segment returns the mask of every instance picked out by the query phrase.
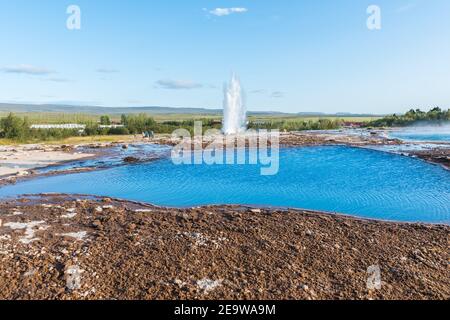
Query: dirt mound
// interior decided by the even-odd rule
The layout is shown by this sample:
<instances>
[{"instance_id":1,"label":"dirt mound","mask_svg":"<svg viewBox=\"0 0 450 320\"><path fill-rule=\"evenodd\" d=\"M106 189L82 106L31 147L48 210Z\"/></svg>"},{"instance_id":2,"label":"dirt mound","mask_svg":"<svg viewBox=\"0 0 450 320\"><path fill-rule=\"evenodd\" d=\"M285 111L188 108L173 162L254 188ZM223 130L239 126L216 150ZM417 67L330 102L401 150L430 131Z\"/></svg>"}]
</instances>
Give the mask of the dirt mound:
<instances>
[{"instance_id":1,"label":"dirt mound","mask_svg":"<svg viewBox=\"0 0 450 320\"><path fill-rule=\"evenodd\" d=\"M231 206L184 209L168 209L119 200L61 196L30 198L0 203L0 299L302 299L450 299L448 259L449 226L406 224L370 221L313 212L289 210L270 210ZM381 270L381 289L368 288L369 270Z\"/></svg>"}]
</instances>

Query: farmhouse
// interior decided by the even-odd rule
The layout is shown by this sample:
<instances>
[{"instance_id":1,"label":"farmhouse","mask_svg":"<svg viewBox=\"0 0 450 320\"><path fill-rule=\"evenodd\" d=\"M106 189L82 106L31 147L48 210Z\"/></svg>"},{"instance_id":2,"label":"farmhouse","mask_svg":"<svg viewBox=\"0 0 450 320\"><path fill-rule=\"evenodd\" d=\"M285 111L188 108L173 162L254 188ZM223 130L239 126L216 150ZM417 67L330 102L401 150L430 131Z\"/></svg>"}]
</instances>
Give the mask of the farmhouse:
<instances>
[{"instance_id":1,"label":"farmhouse","mask_svg":"<svg viewBox=\"0 0 450 320\"><path fill-rule=\"evenodd\" d=\"M41 124L37 125L31 125L30 129L75 129L84 130L86 127L86 125L78 124Z\"/></svg>"}]
</instances>

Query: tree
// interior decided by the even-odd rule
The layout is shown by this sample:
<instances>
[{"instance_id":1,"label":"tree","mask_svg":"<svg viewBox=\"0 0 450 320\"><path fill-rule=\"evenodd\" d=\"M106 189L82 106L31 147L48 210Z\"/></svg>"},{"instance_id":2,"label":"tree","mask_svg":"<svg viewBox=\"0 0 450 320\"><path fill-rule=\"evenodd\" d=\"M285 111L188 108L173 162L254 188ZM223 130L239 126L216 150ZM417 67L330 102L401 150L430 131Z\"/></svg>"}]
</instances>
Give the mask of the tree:
<instances>
[{"instance_id":1,"label":"tree","mask_svg":"<svg viewBox=\"0 0 450 320\"><path fill-rule=\"evenodd\" d=\"M100 124L103 125L111 125L111 121L109 116L108 115L104 115L100 117Z\"/></svg>"},{"instance_id":2,"label":"tree","mask_svg":"<svg viewBox=\"0 0 450 320\"><path fill-rule=\"evenodd\" d=\"M450 120L450 114L449 110L443 110L438 107L436 107L427 112L424 112L419 109L412 109L404 115L395 115L387 116L381 119L369 123L370 126L376 126L381 127L385 126L389 127L394 126L405 126L413 124L417 122L426 121L432 121L438 123Z\"/></svg>"},{"instance_id":3,"label":"tree","mask_svg":"<svg viewBox=\"0 0 450 320\"><path fill-rule=\"evenodd\" d=\"M121 117L121 124L125 126L127 125L127 116L124 114L122 114Z\"/></svg>"},{"instance_id":4,"label":"tree","mask_svg":"<svg viewBox=\"0 0 450 320\"><path fill-rule=\"evenodd\" d=\"M2 133L2 137L10 139L17 139L21 140L26 138L29 134L30 130L27 119L23 120L11 113L7 117L0 119L0 126Z\"/></svg>"},{"instance_id":5,"label":"tree","mask_svg":"<svg viewBox=\"0 0 450 320\"><path fill-rule=\"evenodd\" d=\"M123 125L125 125L129 132L133 134L141 133L145 131L156 131L157 124L155 120L145 114L140 114L136 115L122 115L121 117L121 121Z\"/></svg>"},{"instance_id":6,"label":"tree","mask_svg":"<svg viewBox=\"0 0 450 320\"><path fill-rule=\"evenodd\" d=\"M92 122L88 122L86 125L85 130L85 134L88 136L93 136L99 134L99 128L97 124Z\"/></svg>"}]
</instances>

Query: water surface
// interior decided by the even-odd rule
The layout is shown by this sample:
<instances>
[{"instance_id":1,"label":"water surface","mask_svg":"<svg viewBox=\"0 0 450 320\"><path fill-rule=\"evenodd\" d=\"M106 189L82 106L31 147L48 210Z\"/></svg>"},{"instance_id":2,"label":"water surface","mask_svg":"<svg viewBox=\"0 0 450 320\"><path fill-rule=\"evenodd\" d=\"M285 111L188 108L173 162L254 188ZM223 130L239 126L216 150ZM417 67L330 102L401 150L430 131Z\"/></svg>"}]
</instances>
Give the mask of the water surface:
<instances>
[{"instance_id":1,"label":"water surface","mask_svg":"<svg viewBox=\"0 0 450 320\"><path fill-rule=\"evenodd\" d=\"M121 145L105 149L103 154L90 159L70 161L62 164L49 166L42 168L35 169L34 171L40 174L52 172L64 171L69 170L85 168L102 168L123 165L125 157L131 156L140 159L145 159L164 156L170 154L170 146L141 143L128 145L125 150ZM82 150L86 153L90 153L89 147Z\"/></svg>"},{"instance_id":2,"label":"water surface","mask_svg":"<svg viewBox=\"0 0 450 320\"><path fill-rule=\"evenodd\" d=\"M437 127L428 127L422 128L419 127L415 128L406 128L402 130L392 131L389 136L392 138L395 138L407 141L435 141L450 142L450 129L446 127L441 128Z\"/></svg>"},{"instance_id":3,"label":"water surface","mask_svg":"<svg viewBox=\"0 0 450 320\"><path fill-rule=\"evenodd\" d=\"M274 176L261 176L259 166L240 166L174 165L168 158L151 163L117 167L99 171L41 178L0 188L0 197L49 192L92 194L142 201L167 206L193 206L211 204L239 204L301 208L337 212L363 217L391 220L416 222L450 223L450 172L419 160L372 150L335 146L322 147L294 148L282 149L280 153L280 172Z\"/></svg>"}]
</instances>

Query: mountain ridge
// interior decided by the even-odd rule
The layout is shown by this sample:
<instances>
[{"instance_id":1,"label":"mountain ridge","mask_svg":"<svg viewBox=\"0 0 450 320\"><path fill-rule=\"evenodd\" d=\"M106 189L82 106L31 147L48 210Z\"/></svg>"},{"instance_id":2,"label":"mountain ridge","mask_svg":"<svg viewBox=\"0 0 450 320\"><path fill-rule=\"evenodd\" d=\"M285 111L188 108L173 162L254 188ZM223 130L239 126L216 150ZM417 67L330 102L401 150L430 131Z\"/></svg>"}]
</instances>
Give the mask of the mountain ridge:
<instances>
[{"instance_id":1,"label":"mountain ridge","mask_svg":"<svg viewBox=\"0 0 450 320\"><path fill-rule=\"evenodd\" d=\"M112 107L90 106L85 106L58 104L29 104L7 103L0 103L0 112L26 113L31 112L80 114L134 114L138 113L159 114L186 114L213 115L222 114L222 109L195 108L183 107L144 106L134 107ZM332 114L320 112L305 112L291 113L275 111L249 111L248 115L269 115L316 116L356 116L378 116L371 114L355 114L343 112Z\"/></svg>"}]
</instances>

